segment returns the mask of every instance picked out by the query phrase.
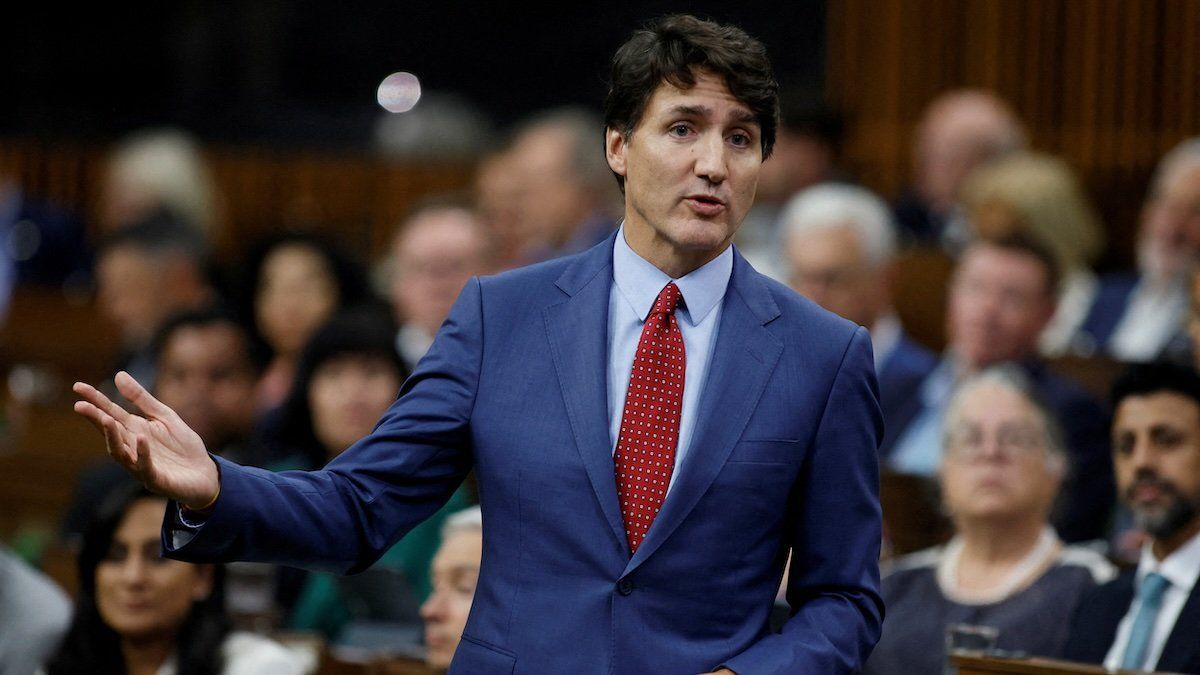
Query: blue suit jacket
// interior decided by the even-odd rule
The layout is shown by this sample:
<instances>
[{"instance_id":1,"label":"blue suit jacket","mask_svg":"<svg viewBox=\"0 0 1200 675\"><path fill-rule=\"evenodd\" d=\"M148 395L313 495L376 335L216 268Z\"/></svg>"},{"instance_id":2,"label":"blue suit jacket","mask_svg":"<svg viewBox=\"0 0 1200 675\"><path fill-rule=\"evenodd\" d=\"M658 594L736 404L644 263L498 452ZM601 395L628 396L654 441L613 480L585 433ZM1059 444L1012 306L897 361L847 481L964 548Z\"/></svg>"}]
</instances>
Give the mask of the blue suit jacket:
<instances>
[{"instance_id":1,"label":"blue suit jacket","mask_svg":"<svg viewBox=\"0 0 1200 675\"><path fill-rule=\"evenodd\" d=\"M219 461L223 491L216 508L187 544L175 551L169 527L163 544L172 557L195 561L250 559L352 572L368 567L391 543L439 507L474 466L484 518L483 563L471 613L451 671L465 673L698 673L725 664L739 673L855 672L879 636L882 614L877 565L880 537L876 448L882 428L867 332L847 323L754 271L739 255L735 259L691 449L656 520L635 556L629 553L616 494L606 394L607 312L611 282L612 238L583 254L469 282L429 351L373 432L319 472L275 474ZM768 633L768 620L789 547L794 549L788 592L793 614L779 635Z\"/></svg>"},{"instance_id":2,"label":"blue suit jacket","mask_svg":"<svg viewBox=\"0 0 1200 675\"><path fill-rule=\"evenodd\" d=\"M1064 657L1071 660L1090 663L1102 663L1116 637L1118 625L1133 603L1136 570L1128 570L1113 580L1090 591L1081 601L1075 612ZM1200 585L1194 588L1186 601L1166 642L1155 668L1159 671L1183 673L1200 673L1200 609Z\"/></svg>"}]
</instances>

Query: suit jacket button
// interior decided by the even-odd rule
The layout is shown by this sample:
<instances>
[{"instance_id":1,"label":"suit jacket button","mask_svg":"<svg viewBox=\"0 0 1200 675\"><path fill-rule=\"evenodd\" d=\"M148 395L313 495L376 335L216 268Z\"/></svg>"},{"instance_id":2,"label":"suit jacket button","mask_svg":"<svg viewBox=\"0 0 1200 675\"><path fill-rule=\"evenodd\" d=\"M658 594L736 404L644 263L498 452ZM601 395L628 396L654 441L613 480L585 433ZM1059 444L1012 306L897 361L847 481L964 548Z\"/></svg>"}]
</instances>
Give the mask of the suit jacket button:
<instances>
[{"instance_id":1,"label":"suit jacket button","mask_svg":"<svg viewBox=\"0 0 1200 675\"><path fill-rule=\"evenodd\" d=\"M634 585L632 581L626 578L624 578L619 580L617 587L618 592L623 596L628 596L634 591Z\"/></svg>"}]
</instances>

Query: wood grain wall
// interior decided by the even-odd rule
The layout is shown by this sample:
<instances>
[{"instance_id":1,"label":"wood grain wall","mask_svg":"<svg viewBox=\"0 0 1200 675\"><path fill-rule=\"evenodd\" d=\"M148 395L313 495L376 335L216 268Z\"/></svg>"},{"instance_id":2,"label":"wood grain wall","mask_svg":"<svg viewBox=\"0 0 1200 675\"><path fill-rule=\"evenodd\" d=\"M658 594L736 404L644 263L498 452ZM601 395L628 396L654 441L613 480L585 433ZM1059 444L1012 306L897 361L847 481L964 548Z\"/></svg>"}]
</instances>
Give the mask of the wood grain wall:
<instances>
[{"instance_id":1,"label":"wood grain wall","mask_svg":"<svg viewBox=\"0 0 1200 675\"><path fill-rule=\"evenodd\" d=\"M941 91L962 87L988 88L1008 100L1027 124L1033 148L1062 156L1079 172L1104 217L1110 235L1109 266L1130 265L1132 238L1144 190L1157 158L1178 141L1200 133L1200 2L1189 0L830 0L828 12L827 91L830 103L848 113L851 131L847 146L848 160L863 182L890 197L908 181L913 130L924 106Z\"/></svg>"},{"instance_id":2,"label":"wood grain wall","mask_svg":"<svg viewBox=\"0 0 1200 675\"><path fill-rule=\"evenodd\" d=\"M216 245L219 256L233 262L255 239L286 227L330 234L350 252L372 261L383 255L393 230L412 203L428 195L465 189L470 183L472 167L466 164L442 163L404 163L368 154L270 150L261 148L212 146L202 149L213 175L219 197L220 222ZM77 210L92 225L98 209L106 158L111 148L108 144L26 139L0 139L0 176L13 175L27 192Z\"/></svg>"}]
</instances>

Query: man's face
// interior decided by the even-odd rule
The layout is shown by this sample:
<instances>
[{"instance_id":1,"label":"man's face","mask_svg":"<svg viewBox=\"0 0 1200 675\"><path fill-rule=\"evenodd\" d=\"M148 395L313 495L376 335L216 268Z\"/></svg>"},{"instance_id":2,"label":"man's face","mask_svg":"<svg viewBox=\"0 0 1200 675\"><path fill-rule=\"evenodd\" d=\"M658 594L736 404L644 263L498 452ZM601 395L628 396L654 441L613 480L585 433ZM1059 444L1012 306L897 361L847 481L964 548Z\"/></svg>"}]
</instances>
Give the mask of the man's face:
<instances>
[{"instance_id":1,"label":"man's face","mask_svg":"<svg viewBox=\"0 0 1200 675\"><path fill-rule=\"evenodd\" d=\"M452 535L442 543L432 563L432 575L433 591L419 611L425 623L426 662L436 668L447 668L461 639L467 620L478 580L482 551L482 533L477 530L465 530Z\"/></svg>"},{"instance_id":2,"label":"man's face","mask_svg":"<svg viewBox=\"0 0 1200 675\"><path fill-rule=\"evenodd\" d=\"M1002 248L984 243L977 243L963 255L951 286L948 305L947 329L951 345L957 354L972 369L982 368L1002 361L1019 361L1034 354L1040 333L1053 315L1055 304L1046 269L1036 256L1021 251Z\"/></svg>"},{"instance_id":3,"label":"man's face","mask_svg":"<svg viewBox=\"0 0 1200 675\"><path fill-rule=\"evenodd\" d=\"M1200 404L1179 393L1164 391L1145 395L1128 396L1118 404L1113 429L1113 458L1120 496L1131 510L1138 525L1157 540L1168 539L1200 518Z\"/></svg>"},{"instance_id":4,"label":"man's face","mask_svg":"<svg viewBox=\"0 0 1200 675\"><path fill-rule=\"evenodd\" d=\"M219 451L223 445L248 435L253 427L254 395L256 377L249 358L245 336L238 328L225 323L182 327L172 332L160 356L155 384L156 395L164 403L175 410L186 423L193 428L212 449Z\"/></svg>"},{"instance_id":5,"label":"man's face","mask_svg":"<svg viewBox=\"0 0 1200 675\"><path fill-rule=\"evenodd\" d=\"M460 209L442 209L419 214L395 239L393 249L395 266L390 285L390 296L398 321L413 323L431 336L436 333L463 287L472 275L484 272L485 244L481 227L470 213Z\"/></svg>"},{"instance_id":6,"label":"man's face","mask_svg":"<svg viewBox=\"0 0 1200 675\"><path fill-rule=\"evenodd\" d=\"M1143 272L1164 280L1172 279L1187 272L1200 256L1200 166L1191 165L1178 168L1170 172L1164 180L1160 191L1147 204L1143 210L1138 255Z\"/></svg>"},{"instance_id":7,"label":"man's face","mask_svg":"<svg viewBox=\"0 0 1200 675\"><path fill-rule=\"evenodd\" d=\"M790 266L789 282L793 289L817 303L824 308L860 325L871 327L879 315L881 302L885 300L883 273L869 263L859 237L851 227L829 227L792 235L788 239L786 252Z\"/></svg>"},{"instance_id":8,"label":"man's face","mask_svg":"<svg viewBox=\"0 0 1200 675\"><path fill-rule=\"evenodd\" d=\"M607 158L613 171L625 178L625 235L632 249L665 272L677 278L713 259L727 247L753 201L762 159L759 124L749 107L731 94L721 77L699 70L694 87L684 90L662 82L652 95L637 126L628 137L613 128L606 131Z\"/></svg>"}]
</instances>

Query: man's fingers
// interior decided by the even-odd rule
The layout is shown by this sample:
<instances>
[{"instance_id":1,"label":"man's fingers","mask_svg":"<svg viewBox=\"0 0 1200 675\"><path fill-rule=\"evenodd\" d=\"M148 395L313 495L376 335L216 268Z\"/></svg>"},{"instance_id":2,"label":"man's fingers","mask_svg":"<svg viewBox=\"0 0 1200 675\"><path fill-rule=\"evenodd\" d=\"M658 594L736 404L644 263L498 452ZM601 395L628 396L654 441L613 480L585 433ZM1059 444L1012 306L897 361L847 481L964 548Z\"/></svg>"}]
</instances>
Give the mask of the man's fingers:
<instances>
[{"instance_id":1,"label":"man's fingers","mask_svg":"<svg viewBox=\"0 0 1200 675\"><path fill-rule=\"evenodd\" d=\"M131 449L123 428L112 417L105 415L101 422L101 429L104 435L108 453L117 461L128 469L132 469L135 457L129 453Z\"/></svg>"},{"instance_id":2,"label":"man's fingers","mask_svg":"<svg viewBox=\"0 0 1200 675\"><path fill-rule=\"evenodd\" d=\"M77 382L72 387L74 392L94 407L113 418L122 424L126 424L130 416L128 412L112 401L104 394L87 383ZM82 412L76 407L77 412Z\"/></svg>"},{"instance_id":3,"label":"man's fingers","mask_svg":"<svg viewBox=\"0 0 1200 675\"><path fill-rule=\"evenodd\" d=\"M121 371L115 376L115 381L118 391L148 416L157 419L162 420L170 418L175 414L170 408L156 399L139 383L125 371Z\"/></svg>"},{"instance_id":4,"label":"man's fingers","mask_svg":"<svg viewBox=\"0 0 1200 675\"><path fill-rule=\"evenodd\" d=\"M102 434L105 440L107 452L115 457L114 452L118 452L122 449L119 425L113 418L86 401L79 401L74 404L74 410L80 414Z\"/></svg>"},{"instance_id":5,"label":"man's fingers","mask_svg":"<svg viewBox=\"0 0 1200 675\"><path fill-rule=\"evenodd\" d=\"M82 416L99 431L104 432L103 420L106 415L101 410L91 403L87 401L77 401L73 407L74 411Z\"/></svg>"},{"instance_id":6,"label":"man's fingers","mask_svg":"<svg viewBox=\"0 0 1200 675\"><path fill-rule=\"evenodd\" d=\"M149 489L159 492L160 488L154 484L152 479L153 473L153 461L147 437L142 434L137 434L135 438L133 451L136 468L137 476L146 486Z\"/></svg>"}]
</instances>

